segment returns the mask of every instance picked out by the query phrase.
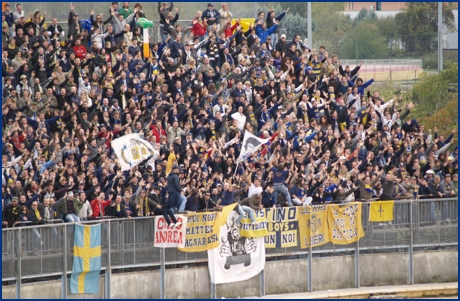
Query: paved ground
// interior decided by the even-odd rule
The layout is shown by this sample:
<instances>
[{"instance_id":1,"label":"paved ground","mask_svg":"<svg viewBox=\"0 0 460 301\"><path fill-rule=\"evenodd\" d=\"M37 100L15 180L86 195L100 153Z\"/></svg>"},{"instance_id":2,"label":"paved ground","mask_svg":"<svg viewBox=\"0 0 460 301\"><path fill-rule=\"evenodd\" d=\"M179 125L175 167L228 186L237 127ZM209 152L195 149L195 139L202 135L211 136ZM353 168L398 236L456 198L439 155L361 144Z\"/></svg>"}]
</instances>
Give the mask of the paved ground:
<instances>
[{"instance_id":1,"label":"paved ground","mask_svg":"<svg viewBox=\"0 0 460 301\"><path fill-rule=\"evenodd\" d=\"M298 293L275 295L269 295L262 297L255 297L261 299L319 299L340 298L377 299L410 298L442 298L451 297L456 300L458 292L458 282L453 283L444 283L422 284L411 285L393 286L367 287L313 292Z\"/></svg>"}]
</instances>

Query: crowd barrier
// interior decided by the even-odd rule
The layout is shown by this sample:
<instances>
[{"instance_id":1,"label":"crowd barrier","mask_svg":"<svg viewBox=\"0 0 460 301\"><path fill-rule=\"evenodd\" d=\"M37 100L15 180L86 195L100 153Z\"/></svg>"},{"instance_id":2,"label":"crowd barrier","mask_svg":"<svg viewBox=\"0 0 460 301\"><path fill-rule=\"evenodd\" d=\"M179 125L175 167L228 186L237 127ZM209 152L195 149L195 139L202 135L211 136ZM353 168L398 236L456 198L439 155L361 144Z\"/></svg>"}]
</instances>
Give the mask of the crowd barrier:
<instances>
[{"instance_id":1,"label":"crowd barrier","mask_svg":"<svg viewBox=\"0 0 460 301\"><path fill-rule=\"evenodd\" d=\"M331 243L308 249L301 249L299 245L286 248L266 248L267 261L281 258L307 256L310 261L313 256L326 256L342 252L374 252L381 250L396 252L407 250L411 254L414 248L456 247L458 243L458 198L440 199L395 201L394 210L394 218L392 222L381 223L369 221L369 203L362 203L362 225L365 235L358 242L347 245L335 245ZM66 277L72 271L73 255L73 223L55 223L37 226L28 226L2 229L2 281L14 281L19 288L22 280L53 276ZM207 252L186 253L173 248L162 249L154 247L154 217L121 219L108 219L82 222L82 224L102 223L102 269L107 273L114 269L138 268L159 266L164 271L165 266L173 266L206 263L208 259Z\"/></svg>"}]
</instances>

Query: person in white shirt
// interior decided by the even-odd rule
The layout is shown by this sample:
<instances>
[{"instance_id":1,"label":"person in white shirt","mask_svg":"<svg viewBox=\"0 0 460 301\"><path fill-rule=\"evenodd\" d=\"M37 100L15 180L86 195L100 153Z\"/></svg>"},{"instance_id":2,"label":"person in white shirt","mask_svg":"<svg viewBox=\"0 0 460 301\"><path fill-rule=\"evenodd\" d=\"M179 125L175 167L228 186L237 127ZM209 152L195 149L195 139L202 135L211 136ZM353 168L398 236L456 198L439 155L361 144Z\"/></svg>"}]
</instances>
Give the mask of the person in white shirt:
<instances>
[{"instance_id":1,"label":"person in white shirt","mask_svg":"<svg viewBox=\"0 0 460 301\"><path fill-rule=\"evenodd\" d=\"M256 177L252 183L251 179L253 174L253 172L249 172L246 178L249 187L248 192L248 197L250 197L255 194L262 194L263 190L263 189L260 184L260 179Z\"/></svg>"},{"instance_id":2,"label":"person in white shirt","mask_svg":"<svg viewBox=\"0 0 460 301\"><path fill-rule=\"evenodd\" d=\"M381 116L382 115L383 115L385 109L394 102L394 99L392 99L388 102L382 105L381 102L381 100L377 99L375 105L371 102L369 102L369 104L374 110L379 112Z\"/></svg>"},{"instance_id":3,"label":"person in white shirt","mask_svg":"<svg viewBox=\"0 0 460 301\"><path fill-rule=\"evenodd\" d=\"M238 122L238 124L237 126L240 131L243 131L246 121L246 117L243 113L243 107L241 106L238 107L238 112L235 113L231 115L232 118Z\"/></svg>"}]
</instances>

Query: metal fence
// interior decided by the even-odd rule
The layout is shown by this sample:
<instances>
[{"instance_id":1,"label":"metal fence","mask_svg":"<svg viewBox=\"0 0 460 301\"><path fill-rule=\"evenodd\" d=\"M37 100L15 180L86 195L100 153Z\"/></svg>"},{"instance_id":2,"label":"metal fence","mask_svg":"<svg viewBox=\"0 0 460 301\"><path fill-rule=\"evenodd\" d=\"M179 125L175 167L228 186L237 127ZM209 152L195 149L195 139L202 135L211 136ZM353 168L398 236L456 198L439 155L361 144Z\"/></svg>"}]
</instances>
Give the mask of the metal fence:
<instances>
[{"instance_id":1,"label":"metal fence","mask_svg":"<svg viewBox=\"0 0 460 301\"><path fill-rule=\"evenodd\" d=\"M313 257L352 253L357 257L360 252L372 253L381 250L388 252L408 252L411 262L414 248L456 247L458 243L458 200L455 198L445 199L415 200L395 201L393 223L381 223L369 222L369 203L362 203L362 224L365 235L359 242L348 245L335 245L331 243L311 249L301 249L297 247L278 249L266 249L267 260L306 257L310 261ZM2 281L15 281L17 288L17 297L20 297L21 280L40 278L48 276L61 276L64 280L71 271L73 262L73 224L67 223L2 229ZM106 276L110 276L111 270L159 266L163 278L165 266L203 263L207 263L207 252L185 253L172 248L164 249L154 247L154 219L150 218L114 219L82 222L83 224L102 223L102 270L105 270ZM412 267L408 267L411 285L413 282ZM66 290L66 281L62 281L64 298ZM309 272L309 290L311 290L311 269ZM162 296L165 291L161 288Z\"/></svg>"}]
</instances>

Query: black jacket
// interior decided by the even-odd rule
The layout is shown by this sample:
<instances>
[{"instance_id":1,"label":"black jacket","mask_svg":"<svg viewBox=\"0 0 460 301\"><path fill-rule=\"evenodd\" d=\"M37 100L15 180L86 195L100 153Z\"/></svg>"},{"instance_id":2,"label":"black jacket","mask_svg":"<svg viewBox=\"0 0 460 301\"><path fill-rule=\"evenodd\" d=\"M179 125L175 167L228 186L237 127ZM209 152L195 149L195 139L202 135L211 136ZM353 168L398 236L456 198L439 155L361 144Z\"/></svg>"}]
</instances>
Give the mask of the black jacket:
<instances>
[{"instance_id":1,"label":"black jacket","mask_svg":"<svg viewBox=\"0 0 460 301\"><path fill-rule=\"evenodd\" d=\"M168 177L167 180L167 189L168 193L180 193L182 189L180 185L178 174L171 172Z\"/></svg>"},{"instance_id":2,"label":"black jacket","mask_svg":"<svg viewBox=\"0 0 460 301\"><path fill-rule=\"evenodd\" d=\"M11 204L7 204L3 210L2 215L2 219L3 221L8 223L8 227L13 227L15 222L19 221L19 214L20 208L19 204L15 207Z\"/></svg>"},{"instance_id":3,"label":"black jacket","mask_svg":"<svg viewBox=\"0 0 460 301\"><path fill-rule=\"evenodd\" d=\"M105 214L108 216L110 216L118 218L127 218L128 216L128 215L126 211L125 206L122 201L120 204L120 210L121 211L117 212L116 205L114 207L110 206L108 206L107 205Z\"/></svg>"}]
</instances>

